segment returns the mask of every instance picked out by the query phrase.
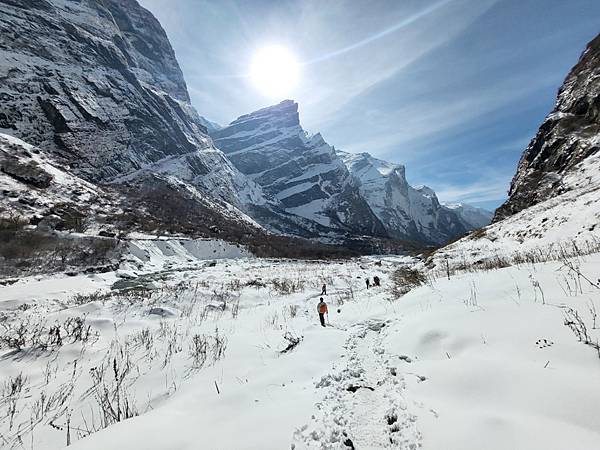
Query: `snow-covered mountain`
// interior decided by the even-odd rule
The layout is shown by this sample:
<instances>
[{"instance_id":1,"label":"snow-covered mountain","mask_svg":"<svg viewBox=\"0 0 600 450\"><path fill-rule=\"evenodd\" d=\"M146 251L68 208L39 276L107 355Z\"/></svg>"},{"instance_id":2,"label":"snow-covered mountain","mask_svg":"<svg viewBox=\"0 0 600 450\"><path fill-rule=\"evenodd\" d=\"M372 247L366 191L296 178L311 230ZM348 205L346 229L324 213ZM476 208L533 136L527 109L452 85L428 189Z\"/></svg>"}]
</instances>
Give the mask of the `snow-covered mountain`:
<instances>
[{"instance_id":1,"label":"snow-covered mountain","mask_svg":"<svg viewBox=\"0 0 600 450\"><path fill-rule=\"evenodd\" d=\"M522 156L515 176L512 181L507 202L496 211L495 219L499 220L533 205L565 192L569 188L563 181L568 174L577 169L578 164L600 151L600 34L590 42L577 63L569 73L559 91L554 110L548 115Z\"/></svg>"},{"instance_id":2,"label":"snow-covered mountain","mask_svg":"<svg viewBox=\"0 0 600 450\"><path fill-rule=\"evenodd\" d=\"M0 75L1 79L0 132L14 136L42 150L76 175L95 183L127 182L154 173L175 177L203 195L228 202L242 210L249 204L265 205L267 201L260 187L242 175L213 144L207 133L207 124L191 106L185 81L165 32L155 18L134 0L85 0L81 1L41 0L33 2L3 2L0 11Z\"/></svg>"},{"instance_id":3,"label":"snow-covered mountain","mask_svg":"<svg viewBox=\"0 0 600 450\"><path fill-rule=\"evenodd\" d=\"M427 187L413 188L407 183L403 166L376 159L366 153L354 154L338 151L326 142L320 134L310 135L300 126L297 102L286 100L278 104L240 117L226 127L211 134L217 146L222 150L238 169L260 185L283 205L286 211L335 230L409 240L431 244L442 244L481 225L480 216L472 224L470 217L440 204L434 192Z\"/></svg>"},{"instance_id":4,"label":"snow-covered mountain","mask_svg":"<svg viewBox=\"0 0 600 450\"><path fill-rule=\"evenodd\" d=\"M494 213L485 209L473 206L465 203L447 203L443 202L442 205L447 208L455 212L464 223L468 229L475 229L484 227L490 224L493 218Z\"/></svg>"},{"instance_id":5,"label":"snow-covered mountain","mask_svg":"<svg viewBox=\"0 0 600 450\"><path fill-rule=\"evenodd\" d=\"M444 243L473 229L489 224L489 220L482 220L482 217L472 217L463 213L463 209L448 208L440 204L434 191L426 186L422 186L415 188L409 185L406 179L404 165L390 163L373 157L367 153L353 154L337 150L337 154L341 157L350 172L359 183L360 191L372 210L384 225L389 235L395 238L410 239L418 241L439 244Z\"/></svg>"},{"instance_id":6,"label":"snow-covered mountain","mask_svg":"<svg viewBox=\"0 0 600 450\"><path fill-rule=\"evenodd\" d=\"M211 134L216 145L222 150L238 169L261 186L269 194L278 200L288 213L294 214L333 230L365 235L386 236L385 228L362 197L355 181L333 148L324 141L320 134L309 136L300 126L297 102L287 100L275 105L240 117L224 128Z\"/></svg>"}]
</instances>

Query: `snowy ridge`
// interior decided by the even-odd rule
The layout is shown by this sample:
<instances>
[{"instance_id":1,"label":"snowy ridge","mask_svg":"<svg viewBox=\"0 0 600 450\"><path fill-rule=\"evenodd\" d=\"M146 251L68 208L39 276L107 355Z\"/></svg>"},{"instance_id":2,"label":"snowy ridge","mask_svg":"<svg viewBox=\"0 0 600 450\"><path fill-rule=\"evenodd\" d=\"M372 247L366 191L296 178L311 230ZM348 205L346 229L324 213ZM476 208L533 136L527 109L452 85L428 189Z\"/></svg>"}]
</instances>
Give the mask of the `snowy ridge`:
<instances>
[{"instance_id":1,"label":"snowy ridge","mask_svg":"<svg viewBox=\"0 0 600 450\"><path fill-rule=\"evenodd\" d=\"M42 220L42 227L44 217L52 215L52 210L56 205L67 204L83 210L89 208L99 213L107 214L118 212L118 197L105 189L84 180L66 171L46 156L39 149L12 136L0 134L0 190L3 194L0 203L0 211L4 216L9 215L31 217L38 221Z\"/></svg>"},{"instance_id":2,"label":"snowy ridge","mask_svg":"<svg viewBox=\"0 0 600 450\"><path fill-rule=\"evenodd\" d=\"M560 259L562 253L586 253L590 249L597 248L600 244L600 166L600 155L596 154L586 159L571 170L562 180L565 192L488 226L475 235L461 239L435 253L433 261L442 267L446 258L468 264L483 264L501 257L509 260L523 255L537 253L551 259Z\"/></svg>"},{"instance_id":3,"label":"snowy ridge","mask_svg":"<svg viewBox=\"0 0 600 450\"><path fill-rule=\"evenodd\" d=\"M491 220L491 213L488 221L463 214L461 210L446 207L440 204L434 191L426 186L412 187L407 183L404 165L390 163L373 157L369 153L352 154L337 150L337 154L341 157L350 172L359 184L361 193L373 211L384 225L388 233L393 237L437 244L442 244L473 229L488 224Z\"/></svg>"}]
</instances>

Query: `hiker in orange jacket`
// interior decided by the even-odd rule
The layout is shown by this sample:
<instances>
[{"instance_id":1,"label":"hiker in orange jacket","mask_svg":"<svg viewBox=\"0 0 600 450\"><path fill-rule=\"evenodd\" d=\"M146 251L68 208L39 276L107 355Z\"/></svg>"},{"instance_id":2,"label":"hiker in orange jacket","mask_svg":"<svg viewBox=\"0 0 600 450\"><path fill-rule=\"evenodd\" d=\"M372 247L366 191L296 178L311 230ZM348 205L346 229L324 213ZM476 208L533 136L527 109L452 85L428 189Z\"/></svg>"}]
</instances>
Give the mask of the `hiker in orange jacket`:
<instances>
[{"instance_id":1,"label":"hiker in orange jacket","mask_svg":"<svg viewBox=\"0 0 600 450\"><path fill-rule=\"evenodd\" d=\"M317 310L318 312L321 325L324 327L326 326L325 321L325 314L328 314L328 310L327 305L324 301L322 297L321 297L319 302L317 306Z\"/></svg>"}]
</instances>

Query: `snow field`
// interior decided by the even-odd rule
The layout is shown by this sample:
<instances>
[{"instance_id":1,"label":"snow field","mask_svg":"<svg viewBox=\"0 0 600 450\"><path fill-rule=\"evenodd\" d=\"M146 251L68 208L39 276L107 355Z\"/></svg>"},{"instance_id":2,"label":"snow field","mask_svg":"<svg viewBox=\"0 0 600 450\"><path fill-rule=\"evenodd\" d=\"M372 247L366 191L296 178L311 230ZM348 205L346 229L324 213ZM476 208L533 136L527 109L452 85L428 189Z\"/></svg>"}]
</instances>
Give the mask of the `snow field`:
<instances>
[{"instance_id":1,"label":"snow field","mask_svg":"<svg viewBox=\"0 0 600 450\"><path fill-rule=\"evenodd\" d=\"M573 260L580 276L559 262L520 265L497 270L453 275L450 280L429 274L428 283L391 302L388 291L392 271L403 264L415 265L409 258L388 257L326 263L251 259L221 259L212 265L165 259L167 270L129 269L127 279L110 274L64 278L61 292L58 279L32 278L0 288L1 308L5 324L28 318L52 324L83 316L93 335L85 343L65 337L63 345L44 350L25 348L19 353L1 346L0 373L4 386L22 373L26 380L17 396L2 395L0 414L6 418L9 404L16 404L13 422L1 420L2 447L48 449L66 446L68 417L73 448L188 449L202 448L245 449L377 449L381 448L466 450L473 449L590 449L600 447L600 394L598 390L600 359L592 346L582 344L564 322L567 308L578 310L593 341L599 338L589 306L600 308L600 289L583 279L596 280L600 271L600 253ZM129 406L136 416L104 428L100 401L106 388L123 415ZM322 283L327 283L330 327L321 328L315 310ZM363 278L380 275L383 287L366 290ZM302 339L290 352L280 353L288 344L284 333ZM205 345L205 358L193 350L195 340ZM40 413L40 398L57 399ZM123 381L115 392L114 363ZM110 290L112 284L134 288L129 291ZM94 382L94 373L104 372L103 382ZM81 290L87 297L73 297Z\"/></svg>"}]
</instances>

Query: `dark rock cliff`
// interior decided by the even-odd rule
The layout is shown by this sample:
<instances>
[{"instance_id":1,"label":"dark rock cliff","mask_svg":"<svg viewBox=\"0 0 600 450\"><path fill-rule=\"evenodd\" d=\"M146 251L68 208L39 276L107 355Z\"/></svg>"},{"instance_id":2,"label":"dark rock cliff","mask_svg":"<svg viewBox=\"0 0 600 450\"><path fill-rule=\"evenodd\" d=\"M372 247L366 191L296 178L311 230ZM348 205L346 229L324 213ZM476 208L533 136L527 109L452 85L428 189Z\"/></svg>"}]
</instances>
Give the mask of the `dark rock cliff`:
<instances>
[{"instance_id":1,"label":"dark rock cliff","mask_svg":"<svg viewBox=\"0 0 600 450\"><path fill-rule=\"evenodd\" d=\"M568 75L559 91L555 108L546 118L520 160L516 174L512 181L509 193L509 198L496 212L494 221L500 220L540 202L564 192L565 187L561 182L562 178L579 163L600 150L600 34L590 42L577 63Z\"/></svg>"}]
</instances>

